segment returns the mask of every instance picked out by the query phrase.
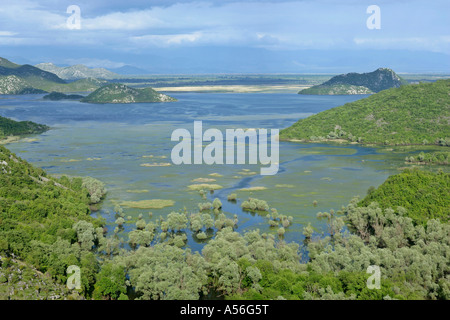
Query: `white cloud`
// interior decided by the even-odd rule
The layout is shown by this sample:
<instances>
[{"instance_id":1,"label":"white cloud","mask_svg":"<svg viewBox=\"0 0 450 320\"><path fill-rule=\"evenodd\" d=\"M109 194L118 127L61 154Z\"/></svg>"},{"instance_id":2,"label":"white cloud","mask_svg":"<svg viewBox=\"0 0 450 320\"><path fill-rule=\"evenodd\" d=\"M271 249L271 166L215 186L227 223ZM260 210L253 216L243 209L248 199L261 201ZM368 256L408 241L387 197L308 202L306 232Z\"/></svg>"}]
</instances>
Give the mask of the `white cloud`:
<instances>
[{"instance_id":1,"label":"white cloud","mask_svg":"<svg viewBox=\"0 0 450 320\"><path fill-rule=\"evenodd\" d=\"M129 9L126 2L115 0L111 4L106 0L93 3L86 0L69 1L45 0L38 1L28 0L1 0L0 21L9 28L5 31L0 31L2 44L21 45L27 39L28 44L79 45L92 45L118 51L137 51L142 48L155 47L206 45L261 47L277 49L345 49L349 46L395 48L400 47L416 49L431 49L437 51L450 52L448 41L443 37L436 37L436 27L428 21L436 21L437 26L444 25L445 21L439 7L443 0L433 4L417 1L407 7L401 0L392 4L382 1L382 37L372 39L366 32L366 4L356 0L346 1L321 0L317 1L190 1L148 2L147 6L139 5L137 0L130 0ZM68 30L66 21L70 14L65 13L68 3L80 5L81 11L81 30ZM419 13L412 16L415 6L425 12L423 19ZM20 39L6 40L4 38L16 36L20 34ZM99 13L98 7L108 11Z\"/></svg>"},{"instance_id":2,"label":"white cloud","mask_svg":"<svg viewBox=\"0 0 450 320\"><path fill-rule=\"evenodd\" d=\"M388 49L402 49L425 50L430 51L441 52L445 53L450 51L450 36L442 36L420 37L400 37L354 37L353 42L357 45L365 48Z\"/></svg>"},{"instance_id":3,"label":"white cloud","mask_svg":"<svg viewBox=\"0 0 450 320\"><path fill-rule=\"evenodd\" d=\"M13 36L17 34L17 33L9 31L0 31L0 36Z\"/></svg>"},{"instance_id":4,"label":"white cloud","mask_svg":"<svg viewBox=\"0 0 450 320\"><path fill-rule=\"evenodd\" d=\"M200 32L193 32L193 33L166 35L148 35L133 37L129 40L143 47L150 46L162 46L179 45L185 43L194 43L200 41L204 35Z\"/></svg>"}]
</instances>

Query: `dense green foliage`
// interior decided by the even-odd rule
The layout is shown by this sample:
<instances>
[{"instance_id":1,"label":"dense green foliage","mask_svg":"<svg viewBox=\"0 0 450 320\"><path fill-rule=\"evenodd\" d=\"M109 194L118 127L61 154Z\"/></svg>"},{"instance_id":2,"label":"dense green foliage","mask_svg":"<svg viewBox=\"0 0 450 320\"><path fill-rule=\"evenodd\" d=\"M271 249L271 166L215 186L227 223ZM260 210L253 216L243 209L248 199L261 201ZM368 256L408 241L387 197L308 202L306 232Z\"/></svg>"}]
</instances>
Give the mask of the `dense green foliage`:
<instances>
[{"instance_id":1,"label":"dense green foliage","mask_svg":"<svg viewBox=\"0 0 450 320\"><path fill-rule=\"evenodd\" d=\"M345 232L337 234L333 237L311 242L308 246L311 260L309 264L312 271L321 273L364 272L369 265L376 265L380 267L382 281L391 282L390 288L396 295L389 297L404 299L450 299L449 277L450 265L450 224L440 222L434 219L428 220L425 226L421 225L415 226L411 218L407 217L407 210L401 207L394 210L390 208L384 210L379 207L377 203L372 203L366 207L357 206L358 199L354 199L342 212L348 220L351 230L356 230L356 235ZM371 290L375 295L377 290Z\"/></svg>"},{"instance_id":2,"label":"dense green foliage","mask_svg":"<svg viewBox=\"0 0 450 320\"><path fill-rule=\"evenodd\" d=\"M299 94L364 94L383 91L387 89L394 88L407 84L407 82L390 69L384 68L380 68L372 72L359 74L360 73L349 73L333 77L329 80L321 84L300 91Z\"/></svg>"},{"instance_id":3,"label":"dense green foliage","mask_svg":"<svg viewBox=\"0 0 450 320\"><path fill-rule=\"evenodd\" d=\"M94 103L127 103L150 102L168 102L175 101L177 100L168 96L157 92L151 88L135 89L122 84L114 83L116 84L112 84L106 85L96 90L81 100L81 102Z\"/></svg>"},{"instance_id":4,"label":"dense green foliage","mask_svg":"<svg viewBox=\"0 0 450 320\"><path fill-rule=\"evenodd\" d=\"M14 136L30 134L42 133L50 129L47 125L38 124L30 121L21 121L19 122L0 116L0 140L6 136L14 135Z\"/></svg>"},{"instance_id":5,"label":"dense green foliage","mask_svg":"<svg viewBox=\"0 0 450 320\"><path fill-rule=\"evenodd\" d=\"M360 203L361 206L366 206L373 202L377 202L382 209L391 208L404 207L407 211L406 216L411 218L415 224L426 224L429 219L439 219L443 222L448 222L450 218L450 174L441 172L435 173L416 169L414 170L406 170L399 174L390 176L383 184L376 189L370 192Z\"/></svg>"},{"instance_id":6,"label":"dense green foliage","mask_svg":"<svg viewBox=\"0 0 450 320\"><path fill-rule=\"evenodd\" d=\"M70 179L66 177L56 179L48 176L43 170L33 167L10 152L0 145L0 254L13 254L22 260L35 266L39 271L49 273L52 278L62 283L67 279L66 268L70 265L77 265L83 268L82 281L84 294L89 295L92 290L99 264L95 255L92 251L94 247L100 245L103 240L103 228L100 228L101 222L90 217L90 211L88 205L91 201L88 190L82 186L83 182L81 178Z\"/></svg>"},{"instance_id":7,"label":"dense green foliage","mask_svg":"<svg viewBox=\"0 0 450 320\"><path fill-rule=\"evenodd\" d=\"M420 164L429 164L448 165L450 162L449 157L450 159L450 152L444 152L446 151L442 152L426 152L428 153L421 152L418 154L419 155L406 157L405 160L407 163Z\"/></svg>"},{"instance_id":8,"label":"dense green foliage","mask_svg":"<svg viewBox=\"0 0 450 320\"><path fill-rule=\"evenodd\" d=\"M429 144L450 145L450 127L449 123L450 111L450 79L427 83L404 86L383 91L363 99L321 112L315 115L300 120L290 127L280 131L280 139L294 139L308 141L315 141L341 139L350 142L395 145L420 144Z\"/></svg>"},{"instance_id":9,"label":"dense green foliage","mask_svg":"<svg viewBox=\"0 0 450 320\"><path fill-rule=\"evenodd\" d=\"M356 199L339 211L321 212L316 216L327 224L325 236L318 234L309 226L305 227L303 249L298 243L286 243L283 239L284 232L261 234L258 230L248 231L243 234L236 232L237 221L221 211L222 203L218 199L199 207L214 214L202 212L172 212L166 217L147 222L142 213L137 220L124 219L125 214L119 206L115 208L117 226L113 236L105 238L101 222L90 217L88 205L93 202L92 195L104 193L104 185L91 178L50 178L42 170L33 167L0 146L0 298L14 297L51 299L74 298L62 285L67 279L66 270L69 265L78 265L82 271L82 295L96 299L129 299L127 293L131 290L135 299L198 299L213 292L228 299L450 299L450 225L448 221L449 174L407 171L392 177L377 189L372 190L363 203ZM262 200L250 198L245 206L265 213L269 221L287 228L292 219L279 213ZM371 289L366 285L370 275L366 269L373 265L379 266L381 273L381 289ZM187 247L187 232L192 232L194 241L206 241L201 254L192 252ZM120 249L123 243L119 236L126 224L135 223L136 228L126 233L131 250ZM25 289L27 284L43 287L40 295ZM433 214L421 219L422 208L432 207ZM42 281L38 285L33 278L35 273ZM420 196L410 190L416 186ZM399 195L400 202L394 202L395 195ZM348 223L349 231L344 228L344 220ZM439 212L440 221L432 219L437 216ZM309 256L302 256L301 252L307 252ZM17 256L25 263L15 260ZM153 219L150 212L147 219Z\"/></svg>"},{"instance_id":10,"label":"dense green foliage","mask_svg":"<svg viewBox=\"0 0 450 320\"><path fill-rule=\"evenodd\" d=\"M78 292L74 291L71 292L67 287L54 281L48 274L44 274L33 267L16 259L3 256L0 255L0 300L44 300L67 299L80 299Z\"/></svg>"}]
</instances>

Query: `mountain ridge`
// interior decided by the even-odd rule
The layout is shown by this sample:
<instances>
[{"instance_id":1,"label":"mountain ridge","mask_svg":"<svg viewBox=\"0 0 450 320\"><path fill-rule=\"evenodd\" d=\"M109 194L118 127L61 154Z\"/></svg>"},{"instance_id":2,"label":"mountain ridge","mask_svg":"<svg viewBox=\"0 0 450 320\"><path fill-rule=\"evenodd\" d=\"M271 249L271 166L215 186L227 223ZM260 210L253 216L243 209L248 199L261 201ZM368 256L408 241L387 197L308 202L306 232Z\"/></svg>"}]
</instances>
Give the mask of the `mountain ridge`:
<instances>
[{"instance_id":1,"label":"mountain ridge","mask_svg":"<svg viewBox=\"0 0 450 320\"><path fill-rule=\"evenodd\" d=\"M42 70L56 74L59 77L65 80L77 80L87 78L95 78L108 80L117 79L122 76L104 68L90 68L84 65L80 64L70 66L66 67L59 67L52 63L41 63L34 66Z\"/></svg>"},{"instance_id":2,"label":"mountain ridge","mask_svg":"<svg viewBox=\"0 0 450 320\"><path fill-rule=\"evenodd\" d=\"M4 58L0 58L0 94L37 94L55 91L60 92L80 92L93 91L106 84L107 80L101 80L90 77L77 80L69 83L52 73L27 64L23 65L16 64Z\"/></svg>"},{"instance_id":3,"label":"mountain ridge","mask_svg":"<svg viewBox=\"0 0 450 320\"><path fill-rule=\"evenodd\" d=\"M150 88L137 89L129 87L123 84L117 83L113 83L102 87L96 90L84 98L80 100L81 102L92 103L130 103L153 102L172 102L177 100L167 95L158 92Z\"/></svg>"}]
</instances>

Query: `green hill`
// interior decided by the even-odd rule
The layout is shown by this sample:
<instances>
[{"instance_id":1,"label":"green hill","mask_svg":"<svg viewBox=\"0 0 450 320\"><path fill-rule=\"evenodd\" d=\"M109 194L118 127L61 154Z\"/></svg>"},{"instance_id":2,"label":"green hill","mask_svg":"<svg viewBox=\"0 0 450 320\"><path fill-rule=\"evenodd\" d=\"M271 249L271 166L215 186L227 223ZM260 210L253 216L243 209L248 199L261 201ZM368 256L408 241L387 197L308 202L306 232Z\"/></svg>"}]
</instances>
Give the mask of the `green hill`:
<instances>
[{"instance_id":1,"label":"green hill","mask_svg":"<svg viewBox=\"0 0 450 320\"><path fill-rule=\"evenodd\" d=\"M44 170L34 167L0 145L0 256L4 258L13 255L22 261L35 267L39 272L46 273L53 279L64 285L67 279L66 269L69 265L78 265L82 271L82 290L84 294L92 291L96 273L99 267L99 263L91 248L98 243L99 239L103 237L103 229L100 221L91 217L89 207L90 199L88 190L83 187L83 182L81 178L70 179L66 177L56 178L47 175ZM0 267L5 268L4 261L0 261ZM0 277L5 270L0 269Z\"/></svg>"},{"instance_id":2,"label":"green hill","mask_svg":"<svg viewBox=\"0 0 450 320\"><path fill-rule=\"evenodd\" d=\"M13 95L24 94L36 94L45 93L45 91L38 89L33 88L31 84L24 80L14 75L7 76L0 76L0 94L9 94Z\"/></svg>"},{"instance_id":3,"label":"green hill","mask_svg":"<svg viewBox=\"0 0 450 320\"><path fill-rule=\"evenodd\" d=\"M53 73L57 75L62 79L67 80L75 80L89 78L95 78L112 80L113 79L120 79L121 75L112 72L106 69L102 68L90 68L86 66L80 64L72 66L66 67L59 67L51 63L42 63L35 66L36 67L49 72Z\"/></svg>"},{"instance_id":4,"label":"green hill","mask_svg":"<svg viewBox=\"0 0 450 320\"><path fill-rule=\"evenodd\" d=\"M23 65L16 67L8 67L0 66L0 75L5 76L14 75L28 81L32 85L36 88L41 89L39 88L40 82L47 82L62 83L66 83L66 82L54 74L49 72L44 71L40 69L30 65Z\"/></svg>"},{"instance_id":5,"label":"green hill","mask_svg":"<svg viewBox=\"0 0 450 320\"><path fill-rule=\"evenodd\" d=\"M110 84L102 87L93 92L83 99L82 98L81 102L93 103L130 103L153 102L171 102L177 100L173 98L164 94L159 93L151 88L138 89L132 88L122 84L114 83L116 84Z\"/></svg>"},{"instance_id":6,"label":"green hill","mask_svg":"<svg viewBox=\"0 0 450 320\"><path fill-rule=\"evenodd\" d=\"M63 93L72 92L87 92L94 91L107 83L107 81L90 78L85 78L87 79L82 79L65 84L53 83L47 83L41 86L45 91L50 92L59 92Z\"/></svg>"},{"instance_id":7,"label":"green hill","mask_svg":"<svg viewBox=\"0 0 450 320\"><path fill-rule=\"evenodd\" d=\"M436 81L432 83L424 83L385 90L363 99L321 112L317 114L301 120L280 132L280 138L284 140L321 141L338 139L349 142L358 142L366 144L404 145L411 144L429 144L450 145L450 79Z\"/></svg>"},{"instance_id":8,"label":"green hill","mask_svg":"<svg viewBox=\"0 0 450 320\"><path fill-rule=\"evenodd\" d=\"M35 134L42 133L50 129L47 125L38 124L30 121L20 121L20 122L0 116L0 140L8 136L16 136L30 134Z\"/></svg>"},{"instance_id":9,"label":"green hill","mask_svg":"<svg viewBox=\"0 0 450 320\"><path fill-rule=\"evenodd\" d=\"M369 73L350 73L336 76L321 84L300 91L299 94L324 95L351 94L369 94L379 92L386 89L395 88L408 83L397 75L393 70L386 68L381 68Z\"/></svg>"},{"instance_id":10,"label":"green hill","mask_svg":"<svg viewBox=\"0 0 450 320\"><path fill-rule=\"evenodd\" d=\"M14 63L4 58L0 57L0 67L11 68L16 68L21 66L19 65Z\"/></svg>"},{"instance_id":11,"label":"green hill","mask_svg":"<svg viewBox=\"0 0 450 320\"><path fill-rule=\"evenodd\" d=\"M450 173L435 173L416 169L414 170L406 170L399 174L390 176L385 182L376 189L369 193L359 204L361 206L367 206L373 202L377 202L382 209L390 208L395 209L399 206L407 209L406 216L411 217L416 224L425 224L430 219L439 219L443 222L448 222L450 218Z\"/></svg>"}]
</instances>

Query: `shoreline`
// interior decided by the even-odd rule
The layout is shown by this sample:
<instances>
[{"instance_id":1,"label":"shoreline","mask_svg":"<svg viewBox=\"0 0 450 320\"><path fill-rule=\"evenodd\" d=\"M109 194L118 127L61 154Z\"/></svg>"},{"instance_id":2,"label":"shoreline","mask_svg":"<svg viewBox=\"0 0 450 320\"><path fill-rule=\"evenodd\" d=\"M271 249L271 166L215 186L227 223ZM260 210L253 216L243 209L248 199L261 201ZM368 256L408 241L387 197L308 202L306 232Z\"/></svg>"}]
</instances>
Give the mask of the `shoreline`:
<instances>
[{"instance_id":1,"label":"shoreline","mask_svg":"<svg viewBox=\"0 0 450 320\"><path fill-rule=\"evenodd\" d=\"M310 87L310 85L209 85L205 86L189 86L167 87L152 87L159 92L177 92L181 93L190 92L217 93L293 93L297 94L300 90L305 89Z\"/></svg>"}]
</instances>

